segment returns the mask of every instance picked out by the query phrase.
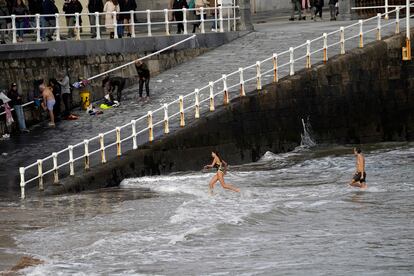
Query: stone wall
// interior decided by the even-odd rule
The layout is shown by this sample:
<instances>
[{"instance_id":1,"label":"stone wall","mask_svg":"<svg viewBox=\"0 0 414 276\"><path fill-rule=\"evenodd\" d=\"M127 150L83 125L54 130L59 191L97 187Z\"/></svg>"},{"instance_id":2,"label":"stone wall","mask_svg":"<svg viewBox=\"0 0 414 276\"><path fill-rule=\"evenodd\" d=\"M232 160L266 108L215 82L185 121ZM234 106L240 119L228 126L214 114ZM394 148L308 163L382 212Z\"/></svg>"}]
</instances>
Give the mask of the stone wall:
<instances>
[{"instance_id":1,"label":"stone wall","mask_svg":"<svg viewBox=\"0 0 414 276\"><path fill-rule=\"evenodd\" d=\"M234 99L228 106L220 107L213 113L209 113L186 127L150 144L145 145L134 151L129 151L119 158L97 167L82 175L62 181L62 185L48 188L47 194L118 185L123 178L167 173L179 171L198 170L210 160L210 151L217 148L231 165L256 161L268 150L276 153L288 151L299 145L302 128L301 119L309 117L319 143L340 143L340 144L414 140L414 62L401 62L401 47L405 43L403 35L366 45L363 49L355 49L344 55L334 57L326 64L315 64L311 70L301 70L291 77L285 77L278 83L265 86L260 92L252 91L246 97Z\"/></svg>"},{"instance_id":2,"label":"stone wall","mask_svg":"<svg viewBox=\"0 0 414 276\"><path fill-rule=\"evenodd\" d=\"M34 87L32 82L36 79L49 79L57 76L58 72L67 71L70 78L71 83L75 82L79 77L84 78L90 77L124 64L151 53L160 50L187 37L185 36L160 36L148 38L143 37L133 39L105 40L97 41L91 40L54 42L42 44L3 45L0 51L0 88L6 89L13 82L17 83L24 100L27 101L30 93ZM151 72L154 75L195 57L211 49L226 43L245 33L231 32L233 33L213 33L197 35L196 39L191 40L152 58L147 61ZM135 67L132 65L111 74L118 75L128 78L127 86L135 81L137 76ZM100 78L91 83L92 100L102 99L103 95ZM38 113L33 111L33 107L29 107L24 109L28 125L38 122ZM72 96L74 106L78 106L80 102L79 91L75 89ZM4 114L0 120L0 134L4 133Z\"/></svg>"}]
</instances>

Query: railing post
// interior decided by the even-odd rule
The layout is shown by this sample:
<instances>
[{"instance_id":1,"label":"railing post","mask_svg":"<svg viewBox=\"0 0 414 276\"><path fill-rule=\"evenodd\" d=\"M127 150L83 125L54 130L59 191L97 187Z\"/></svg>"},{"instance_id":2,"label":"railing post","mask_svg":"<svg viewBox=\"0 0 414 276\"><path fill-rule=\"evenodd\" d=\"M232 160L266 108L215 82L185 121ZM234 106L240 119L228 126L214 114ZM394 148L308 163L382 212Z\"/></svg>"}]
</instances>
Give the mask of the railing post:
<instances>
[{"instance_id":1,"label":"railing post","mask_svg":"<svg viewBox=\"0 0 414 276\"><path fill-rule=\"evenodd\" d=\"M257 86L256 87L258 91L259 89L259 92L262 88L261 75L261 65L260 61L257 61L256 64L256 82Z\"/></svg>"},{"instance_id":2,"label":"railing post","mask_svg":"<svg viewBox=\"0 0 414 276\"><path fill-rule=\"evenodd\" d=\"M386 0L385 1L385 20L388 20L389 18L389 13L388 15L389 9L389 4L388 2L390 1Z\"/></svg>"},{"instance_id":3,"label":"railing post","mask_svg":"<svg viewBox=\"0 0 414 276\"><path fill-rule=\"evenodd\" d=\"M16 25L16 15L12 14L11 16L12 22L12 43L17 43Z\"/></svg>"},{"instance_id":4,"label":"railing post","mask_svg":"<svg viewBox=\"0 0 414 276\"><path fill-rule=\"evenodd\" d=\"M38 161L37 159L38 170L39 186L39 190L42 191L44 190L43 181L43 173L42 162L43 162L40 158Z\"/></svg>"},{"instance_id":5,"label":"railing post","mask_svg":"<svg viewBox=\"0 0 414 276\"><path fill-rule=\"evenodd\" d=\"M328 47L327 37L327 33L323 33L323 40L324 38L323 45L323 61L325 64L328 60L328 55L327 51Z\"/></svg>"},{"instance_id":6,"label":"railing post","mask_svg":"<svg viewBox=\"0 0 414 276\"><path fill-rule=\"evenodd\" d=\"M57 184L59 181L58 166L58 162L57 158L58 156L56 152L54 152L53 154L52 152L53 162L53 166L54 182L52 183Z\"/></svg>"},{"instance_id":7,"label":"railing post","mask_svg":"<svg viewBox=\"0 0 414 276\"><path fill-rule=\"evenodd\" d=\"M274 53L273 56L273 67L274 75L273 82L276 83L278 82L278 58L277 53Z\"/></svg>"},{"instance_id":8,"label":"railing post","mask_svg":"<svg viewBox=\"0 0 414 276\"><path fill-rule=\"evenodd\" d=\"M214 95L214 82L209 82L210 96L209 95L210 101L210 108L209 108L211 112L215 110Z\"/></svg>"},{"instance_id":9,"label":"railing post","mask_svg":"<svg viewBox=\"0 0 414 276\"><path fill-rule=\"evenodd\" d=\"M377 40L381 40L381 13L377 13L377 31L376 38Z\"/></svg>"},{"instance_id":10,"label":"railing post","mask_svg":"<svg viewBox=\"0 0 414 276\"><path fill-rule=\"evenodd\" d=\"M80 28L79 13L75 13L75 20L76 36L76 40L80 40Z\"/></svg>"},{"instance_id":11,"label":"railing post","mask_svg":"<svg viewBox=\"0 0 414 276\"><path fill-rule=\"evenodd\" d=\"M340 27L340 53L341 55L345 54L345 40L344 27Z\"/></svg>"},{"instance_id":12,"label":"railing post","mask_svg":"<svg viewBox=\"0 0 414 276\"><path fill-rule=\"evenodd\" d=\"M154 140L153 129L153 119L152 112L150 111L148 111L147 116L148 125L149 137L149 142L152 142Z\"/></svg>"},{"instance_id":13,"label":"railing post","mask_svg":"<svg viewBox=\"0 0 414 276\"><path fill-rule=\"evenodd\" d=\"M58 41L62 40L60 38L60 24L59 26L60 15L59 13L55 13L56 29L56 39L54 40Z\"/></svg>"},{"instance_id":14,"label":"railing post","mask_svg":"<svg viewBox=\"0 0 414 276\"><path fill-rule=\"evenodd\" d=\"M169 132L169 123L168 108L168 104L164 104L164 134L168 134Z\"/></svg>"},{"instance_id":15,"label":"railing post","mask_svg":"<svg viewBox=\"0 0 414 276\"><path fill-rule=\"evenodd\" d=\"M147 14L147 23L148 35L149 37L152 36L151 25L151 12L150 10L146 10Z\"/></svg>"},{"instance_id":16,"label":"railing post","mask_svg":"<svg viewBox=\"0 0 414 276\"><path fill-rule=\"evenodd\" d=\"M399 34L400 32L400 7L396 7L396 25L395 34Z\"/></svg>"},{"instance_id":17,"label":"railing post","mask_svg":"<svg viewBox=\"0 0 414 276\"><path fill-rule=\"evenodd\" d=\"M236 3L237 2L233 1L233 31L236 31L237 27L236 16Z\"/></svg>"},{"instance_id":18,"label":"railing post","mask_svg":"<svg viewBox=\"0 0 414 276\"><path fill-rule=\"evenodd\" d=\"M94 15L95 13L95 18L96 34L96 39L99 40L101 39L100 26L100 16L99 12L95 12Z\"/></svg>"},{"instance_id":19,"label":"railing post","mask_svg":"<svg viewBox=\"0 0 414 276\"><path fill-rule=\"evenodd\" d=\"M131 120L132 133L133 147L134 150L137 149L137 139L136 135L137 137L136 128L136 120Z\"/></svg>"},{"instance_id":20,"label":"railing post","mask_svg":"<svg viewBox=\"0 0 414 276\"><path fill-rule=\"evenodd\" d=\"M184 111L183 96L179 96L179 102L180 118L180 127L184 127L185 125L185 116Z\"/></svg>"},{"instance_id":21,"label":"railing post","mask_svg":"<svg viewBox=\"0 0 414 276\"><path fill-rule=\"evenodd\" d=\"M363 30L363 20L359 20L359 25L360 29L359 34L359 48L363 48L364 46Z\"/></svg>"},{"instance_id":22,"label":"railing post","mask_svg":"<svg viewBox=\"0 0 414 276\"><path fill-rule=\"evenodd\" d=\"M411 18L410 11L410 0L406 0L406 45L405 50L403 47L403 60L407 61L410 60L411 60L411 50L410 31L410 16Z\"/></svg>"},{"instance_id":23,"label":"railing post","mask_svg":"<svg viewBox=\"0 0 414 276\"><path fill-rule=\"evenodd\" d=\"M41 42L41 36L40 27L41 29L40 24L40 14L36 14L36 35L37 39L36 37L36 42Z\"/></svg>"},{"instance_id":24,"label":"railing post","mask_svg":"<svg viewBox=\"0 0 414 276\"><path fill-rule=\"evenodd\" d=\"M311 68L311 44L310 40L307 40L307 46L306 61L306 68L309 69Z\"/></svg>"},{"instance_id":25,"label":"railing post","mask_svg":"<svg viewBox=\"0 0 414 276\"><path fill-rule=\"evenodd\" d=\"M24 167L20 167L19 169L20 177L20 181L21 195L21 199L25 199L25 184L26 186L25 177L25 169Z\"/></svg>"},{"instance_id":26,"label":"railing post","mask_svg":"<svg viewBox=\"0 0 414 276\"><path fill-rule=\"evenodd\" d=\"M85 139L84 142L84 166L85 170L89 170L90 166L89 148L89 140Z\"/></svg>"},{"instance_id":27,"label":"railing post","mask_svg":"<svg viewBox=\"0 0 414 276\"><path fill-rule=\"evenodd\" d=\"M71 145L68 146L69 156L69 162L70 172L70 176L74 176L74 168L73 151L73 146Z\"/></svg>"},{"instance_id":28,"label":"railing post","mask_svg":"<svg viewBox=\"0 0 414 276\"><path fill-rule=\"evenodd\" d=\"M200 22L201 28L201 33L205 33L205 29L204 18L204 8L202 7L200 7L200 18L201 24Z\"/></svg>"},{"instance_id":29,"label":"railing post","mask_svg":"<svg viewBox=\"0 0 414 276\"><path fill-rule=\"evenodd\" d=\"M130 29L131 37L134 38L136 37L135 32L135 18L134 14L135 14L134 10L131 10L130 13Z\"/></svg>"},{"instance_id":30,"label":"railing post","mask_svg":"<svg viewBox=\"0 0 414 276\"><path fill-rule=\"evenodd\" d=\"M183 8L183 19L184 31L184 35L188 34L187 25L187 9L185 8Z\"/></svg>"},{"instance_id":31,"label":"railing post","mask_svg":"<svg viewBox=\"0 0 414 276\"><path fill-rule=\"evenodd\" d=\"M230 15L230 7L227 7L227 18L228 28L228 32L232 31L231 30L231 23L230 18L231 20Z\"/></svg>"},{"instance_id":32,"label":"railing post","mask_svg":"<svg viewBox=\"0 0 414 276\"><path fill-rule=\"evenodd\" d=\"M223 84L223 104L226 105L229 103L229 98L227 82L227 75L223 74L222 76Z\"/></svg>"},{"instance_id":33,"label":"railing post","mask_svg":"<svg viewBox=\"0 0 414 276\"><path fill-rule=\"evenodd\" d=\"M239 68L240 82L240 97L244 97L246 94L245 95L244 79L244 75L243 68Z\"/></svg>"},{"instance_id":34,"label":"railing post","mask_svg":"<svg viewBox=\"0 0 414 276\"><path fill-rule=\"evenodd\" d=\"M113 19L114 35L114 39L115 39L119 38L118 33L117 25L118 27L117 20L117 12L115 11L112 12Z\"/></svg>"},{"instance_id":35,"label":"railing post","mask_svg":"<svg viewBox=\"0 0 414 276\"><path fill-rule=\"evenodd\" d=\"M101 154L101 162L102 164L106 163L105 147L104 142L104 136L101 132L99 135L100 146Z\"/></svg>"},{"instance_id":36,"label":"railing post","mask_svg":"<svg viewBox=\"0 0 414 276\"><path fill-rule=\"evenodd\" d=\"M164 9L165 25L165 27L166 35L170 35L169 25L168 10L169 9Z\"/></svg>"},{"instance_id":37,"label":"railing post","mask_svg":"<svg viewBox=\"0 0 414 276\"><path fill-rule=\"evenodd\" d=\"M116 142L117 152L117 156L120 157L122 155L121 142L122 144L121 139L121 129L118 127L117 126L115 130L116 132Z\"/></svg>"},{"instance_id":38,"label":"railing post","mask_svg":"<svg viewBox=\"0 0 414 276\"><path fill-rule=\"evenodd\" d=\"M220 27L220 32L224 32L223 19L223 12L222 5L220 5L219 8L219 15L220 25L219 23Z\"/></svg>"},{"instance_id":39,"label":"railing post","mask_svg":"<svg viewBox=\"0 0 414 276\"><path fill-rule=\"evenodd\" d=\"M200 118L199 100L199 89L195 89L195 117L196 119Z\"/></svg>"},{"instance_id":40,"label":"railing post","mask_svg":"<svg viewBox=\"0 0 414 276\"><path fill-rule=\"evenodd\" d=\"M295 72L294 69L294 51L293 47L291 47L289 48L290 56L290 76L293 76Z\"/></svg>"}]
</instances>

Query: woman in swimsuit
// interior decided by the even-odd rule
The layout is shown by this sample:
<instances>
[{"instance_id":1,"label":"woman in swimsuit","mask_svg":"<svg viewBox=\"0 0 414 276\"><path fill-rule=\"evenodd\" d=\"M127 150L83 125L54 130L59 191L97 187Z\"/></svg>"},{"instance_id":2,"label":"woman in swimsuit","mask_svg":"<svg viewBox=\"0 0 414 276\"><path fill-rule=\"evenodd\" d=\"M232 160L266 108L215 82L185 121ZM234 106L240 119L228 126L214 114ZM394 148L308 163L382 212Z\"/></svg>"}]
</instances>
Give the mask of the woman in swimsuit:
<instances>
[{"instance_id":1,"label":"woman in swimsuit","mask_svg":"<svg viewBox=\"0 0 414 276\"><path fill-rule=\"evenodd\" d=\"M211 180L209 184L209 193L212 194L214 189L215 184L219 181L222 187L225 189L231 190L236 192L240 192L240 189L239 189L232 185L224 182L224 176L226 173L227 168L228 164L222 159L217 151L216 152L212 152L211 155L213 159L212 164L204 166L205 169L213 168L217 168L217 172Z\"/></svg>"}]
</instances>

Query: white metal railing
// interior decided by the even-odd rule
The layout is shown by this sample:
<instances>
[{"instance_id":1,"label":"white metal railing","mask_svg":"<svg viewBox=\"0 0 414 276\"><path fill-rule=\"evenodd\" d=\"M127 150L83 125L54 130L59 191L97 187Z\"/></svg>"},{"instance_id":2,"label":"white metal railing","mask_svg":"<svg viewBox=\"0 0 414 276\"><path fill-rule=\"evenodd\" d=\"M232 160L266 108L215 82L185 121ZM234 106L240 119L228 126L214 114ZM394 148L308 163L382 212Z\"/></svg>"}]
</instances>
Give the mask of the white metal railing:
<instances>
[{"instance_id":1,"label":"white metal railing","mask_svg":"<svg viewBox=\"0 0 414 276\"><path fill-rule=\"evenodd\" d=\"M188 34L188 25L197 24L200 28L202 34L211 28L206 28L205 25L211 23L215 30L220 32L236 30L237 26L239 6L237 6L237 0L233 0L231 5L202 8L182 9L174 9L152 10L119 12L101 13L97 12L93 13L85 13L63 14L59 13L53 14L18 15L0 16L0 19L7 19L11 21L10 28L0 29L0 32L5 31L11 32L12 36L12 43L17 43L18 31L33 31L36 36L36 42L40 42L48 36L46 32L53 32L56 41L60 41L64 33L74 32L76 41L81 39L81 28L94 28L96 31L96 40L102 39L102 27L113 29L114 38L119 38L118 27L129 27L131 35L131 37L136 37L136 33L143 33L145 30L146 36L152 36L154 27L161 34L170 35L170 26L175 24L182 23L184 28L183 34ZM82 16L95 17L95 25L89 25L80 24ZM32 25L29 27L21 28L17 27L16 21L28 18ZM175 12L183 12L183 20L179 21L171 21L169 16ZM66 18L75 18L75 24L72 26L63 26L60 21ZM117 15L126 15L130 15L130 23L119 23L117 19ZM105 24L101 25L102 18L108 14L112 15L113 24L109 25ZM200 12L200 19L195 17L190 20L190 14ZM48 20L55 26L45 26L41 23ZM145 18L144 22L138 22L135 17ZM139 26L143 28L138 30Z\"/></svg>"},{"instance_id":2,"label":"white metal railing","mask_svg":"<svg viewBox=\"0 0 414 276\"><path fill-rule=\"evenodd\" d=\"M198 119L205 112L214 112L217 102L217 97L222 97L223 105L227 105L231 98L244 97L246 89L262 90L263 84L267 81L277 83L281 76L294 75L301 62L303 63L302 68L311 68L313 59L328 62L328 50L330 49L341 55L346 53L345 43L353 39L357 40L358 47L363 48L366 36L372 33L376 33L374 40L380 40L385 27L392 27L392 33L400 33L400 23L399 14L402 9L398 8L387 13L396 13L395 19L384 24L380 19L385 17L386 13L364 20L360 20L355 23L307 41L300 45L279 53L275 53L269 57L254 64L224 75L220 78L205 85L184 96L179 96L177 99L123 125L85 140L54 153L28 166L19 168L20 175L21 197L25 198L25 187L27 183L37 180L39 185L39 189L43 189L44 179L48 174L53 174L53 182L58 183L63 167L69 167L69 175L76 175L75 163L83 162L82 170L87 170L91 167L92 157L96 158L96 163L107 163L111 148L115 149L114 157L122 155L124 147L130 147L135 151L140 143L151 142L158 137L169 134L172 123L178 127L184 128L187 121L193 118ZM407 33L409 34L409 18L407 18ZM373 28L364 31L365 24ZM354 30L354 35L350 32ZM329 44L329 39L333 40Z\"/></svg>"}]
</instances>

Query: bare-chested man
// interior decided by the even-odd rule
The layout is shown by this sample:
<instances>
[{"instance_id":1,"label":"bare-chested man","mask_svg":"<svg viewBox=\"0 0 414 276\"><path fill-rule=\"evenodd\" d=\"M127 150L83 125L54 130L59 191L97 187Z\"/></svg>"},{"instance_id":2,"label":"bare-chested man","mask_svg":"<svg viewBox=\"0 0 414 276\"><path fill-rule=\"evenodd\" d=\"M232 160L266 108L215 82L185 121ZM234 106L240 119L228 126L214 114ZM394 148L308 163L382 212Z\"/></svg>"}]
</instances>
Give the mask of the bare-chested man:
<instances>
[{"instance_id":1,"label":"bare-chested man","mask_svg":"<svg viewBox=\"0 0 414 276\"><path fill-rule=\"evenodd\" d=\"M361 148L354 148L354 154L356 157L356 171L350 184L348 185L355 187L363 188L367 188L367 185L365 181L366 177L365 166L365 159L361 152Z\"/></svg>"},{"instance_id":2,"label":"bare-chested man","mask_svg":"<svg viewBox=\"0 0 414 276\"><path fill-rule=\"evenodd\" d=\"M46 109L49 113L50 117L50 121L49 126L51 127L55 127L55 122L54 117L53 108L56 102L54 96L50 87L46 87L44 83L43 83L39 85L39 89L43 98L42 107L46 112Z\"/></svg>"}]
</instances>

